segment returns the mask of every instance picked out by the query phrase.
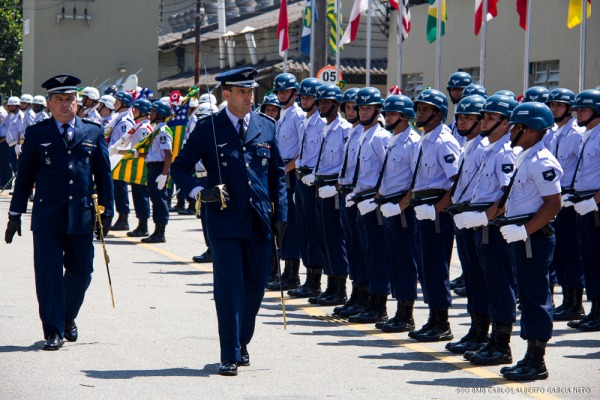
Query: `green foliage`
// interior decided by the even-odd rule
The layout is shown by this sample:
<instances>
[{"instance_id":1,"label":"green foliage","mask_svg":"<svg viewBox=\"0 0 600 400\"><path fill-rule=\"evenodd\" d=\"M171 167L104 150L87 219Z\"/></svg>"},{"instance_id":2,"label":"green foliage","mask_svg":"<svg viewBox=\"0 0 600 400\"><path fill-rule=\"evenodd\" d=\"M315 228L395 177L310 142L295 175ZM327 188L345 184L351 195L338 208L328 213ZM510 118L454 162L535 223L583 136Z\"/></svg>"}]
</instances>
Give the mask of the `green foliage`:
<instances>
[{"instance_id":1,"label":"green foliage","mask_svg":"<svg viewBox=\"0 0 600 400\"><path fill-rule=\"evenodd\" d=\"M22 12L23 0L0 0L0 58L4 58L6 61L0 61L0 94L6 95L10 95L11 91L15 95L20 95L21 91L22 63Z\"/></svg>"}]
</instances>

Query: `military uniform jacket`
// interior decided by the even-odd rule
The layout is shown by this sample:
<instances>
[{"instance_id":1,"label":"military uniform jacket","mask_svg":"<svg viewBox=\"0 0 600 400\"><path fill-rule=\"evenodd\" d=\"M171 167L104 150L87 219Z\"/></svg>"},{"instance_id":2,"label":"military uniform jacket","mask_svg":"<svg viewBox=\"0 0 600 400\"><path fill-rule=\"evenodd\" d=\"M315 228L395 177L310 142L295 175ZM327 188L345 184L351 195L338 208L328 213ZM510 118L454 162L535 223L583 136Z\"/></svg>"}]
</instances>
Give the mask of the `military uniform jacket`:
<instances>
[{"instance_id":1,"label":"military uniform jacket","mask_svg":"<svg viewBox=\"0 0 600 400\"><path fill-rule=\"evenodd\" d=\"M224 182L231 198L225 209L221 210L221 203L208 203L202 205L207 207L206 223L209 239L232 238L249 238L255 235L262 235L266 238L271 238L271 219L287 221L287 205L284 164L278 147L273 120L263 115L252 112L243 144L224 108L222 111L199 121L171 167L171 175L184 193L189 193L198 185L189 172L201 159L208 174L208 189Z\"/></svg>"},{"instance_id":2,"label":"military uniform jacket","mask_svg":"<svg viewBox=\"0 0 600 400\"><path fill-rule=\"evenodd\" d=\"M113 216L113 187L108 152L101 127L96 124L84 121L76 116L74 133L67 147L62 138L54 118L50 118L28 128L20 157L19 172L10 206L10 212L22 213L26 212L29 195L34 184L36 188L33 205L31 229L35 231L56 232L71 234L91 234L93 230L93 206L92 195L96 184L99 204L105 207L105 215Z\"/></svg>"}]
</instances>

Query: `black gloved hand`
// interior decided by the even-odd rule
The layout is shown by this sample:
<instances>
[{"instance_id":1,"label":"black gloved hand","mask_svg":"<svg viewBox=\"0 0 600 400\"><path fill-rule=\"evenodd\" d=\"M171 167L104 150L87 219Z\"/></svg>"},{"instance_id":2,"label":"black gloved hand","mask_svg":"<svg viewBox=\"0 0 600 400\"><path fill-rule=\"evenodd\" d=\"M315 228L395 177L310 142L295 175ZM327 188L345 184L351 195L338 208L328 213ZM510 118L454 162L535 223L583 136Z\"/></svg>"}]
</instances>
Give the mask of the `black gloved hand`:
<instances>
[{"instance_id":1,"label":"black gloved hand","mask_svg":"<svg viewBox=\"0 0 600 400\"><path fill-rule=\"evenodd\" d=\"M18 215L10 215L9 213L7 226L5 234L5 241L7 244L11 243L16 232L21 237L21 218L20 214Z\"/></svg>"},{"instance_id":2,"label":"black gloved hand","mask_svg":"<svg viewBox=\"0 0 600 400\"><path fill-rule=\"evenodd\" d=\"M112 222L113 217L111 216L101 215L102 231L104 235L105 238L110 229Z\"/></svg>"},{"instance_id":3,"label":"black gloved hand","mask_svg":"<svg viewBox=\"0 0 600 400\"><path fill-rule=\"evenodd\" d=\"M280 220L276 220L273 224L273 230L276 237L276 242L278 249L281 249L283 242L284 235L286 230L287 224L286 222Z\"/></svg>"},{"instance_id":4,"label":"black gloved hand","mask_svg":"<svg viewBox=\"0 0 600 400\"><path fill-rule=\"evenodd\" d=\"M207 189L203 189L200 193L200 201L205 203L214 202L221 202L221 189L217 186ZM222 191L225 202L229 202L230 198L229 194L225 186L223 186Z\"/></svg>"}]
</instances>

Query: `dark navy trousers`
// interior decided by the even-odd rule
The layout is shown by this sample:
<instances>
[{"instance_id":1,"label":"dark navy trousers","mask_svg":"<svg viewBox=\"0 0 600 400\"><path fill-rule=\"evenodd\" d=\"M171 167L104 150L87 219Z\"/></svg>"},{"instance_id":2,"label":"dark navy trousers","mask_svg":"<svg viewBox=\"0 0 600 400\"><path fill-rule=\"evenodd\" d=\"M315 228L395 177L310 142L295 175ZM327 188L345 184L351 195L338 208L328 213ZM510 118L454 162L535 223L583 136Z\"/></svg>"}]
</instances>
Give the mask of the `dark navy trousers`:
<instances>
[{"instance_id":1,"label":"dark navy trousers","mask_svg":"<svg viewBox=\"0 0 600 400\"><path fill-rule=\"evenodd\" d=\"M467 295L467 313L488 314L488 298L481 265L476 251L475 232L473 229L457 229L455 226L455 233L457 250L463 273Z\"/></svg>"},{"instance_id":2,"label":"dark navy trousers","mask_svg":"<svg viewBox=\"0 0 600 400\"><path fill-rule=\"evenodd\" d=\"M555 271L558 282L563 288L571 290L584 288L584 268L580 236L577 227L577 214L573 207L563 207L557 216L553 224L555 229L556 245L551 269Z\"/></svg>"},{"instance_id":3,"label":"dark navy trousers","mask_svg":"<svg viewBox=\"0 0 600 400\"><path fill-rule=\"evenodd\" d=\"M403 229L400 215L389 218L383 218L384 224L384 234L387 247L389 273L393 297L399 301L414 300L417 298L417 242L415 215L413 207L408 207L403 212L407 226Z\"/></svg>"},{"instance_id":4,"label":"dark navy trousers","mask_svg":"<svg viewBox=\"0 0 600 400\"><path fill-rule=\"evenodd\" d=\"M368 285L368 279L366 258L360 241L358 225L356 224L358 211L356 204L351 207L346 207L344 196L340 196L340 216L341 222L344 232L349 265L349 274L350 278L355 284L364 285Z\"/></svg>"},{"instance_id":5,"label":"dark navy trousers","mask_svg":"<svg viewBox=\"0 0 600 400\"><path fill-rule=\"evenodd\" d=\"M327 276L348 276L348 261L346 244L340 219L340 210L336 208L337 196L326 198L317 198L316 202L317 216L320 221L324 239L326 262L324 265L324 271Z\"/></svg>"},{"instance_id":6,"label":"dark navy trousers","mask_svg":"<svg viewBox=\"0 0 600 400\"><path fill-rule=\"evenodd\" d=\"M592 212L582 216L577 214L577 227L581 241L585 276L585 286L588 299L595 299L600 298L600 227L596 226L594 212Z\"/></svg>"},{"instance_id":7,"label":"dark navy trousers","mask_svg":"<svg viewBox=\"0 0 600 400\"><path fill-rule=\"evenodd\" d=\"M282 260L300 260L300 249L298 237L298 225L296 221L296 208L294 202L294 198L295 188L297 184L296 179L295 171L293 170L286 174L286 185L288 209L287 216L287 224L282 244L282 248L280 250L280 256Z\"/></svg>"},{"instance_id":8,"label":"dark navy trousers","mask_svg":"<svg viewBox=\"0 0 600 400\"><path fill-rule=\"evenodd\" d=\"M165 225L168 224L169 214L169 197L167 188L167 184L161 191L157 188L156 178L162 173L164 162L150 162L146 164L148 170L147 177L147 185L150 199L152 203L152 209L153 211L152 216L154 224L161 224Z\"/></svg>"},{"instance_id":9,"label":"dark navy trousers","mask_svg":"<svg viewBox=\"0 0 600 400\"><path fill-rule=\"evenodd\" d=\"M384 236L384 232L383 225L379 224L377 214L380 210L375 210L364 215L357 212L357 223L359 227L359 235L364 254L366 255L369 292L372 294L385 295L389 294L389 285L390 281L389 276L387 248Z\"/></svg>"},{"instance_id":10,"label":"dark navy trousers","mask_svg":"<svg viewBox=\"0 0 600 400\"><path fill-rule=\"evenodd\" d=\"M150 218L150 208L149 191L147 185L131 184L132 196L136 217L136 218L141 219L146 219L146 220Z\"/></svg>"},{"instance_id":11,"label":"dark navy trousers","mask_svg":"<svg viewBox=\"0 0 600 400\"><path fill-rule=\"evenodd\" d=\"M316 191L315 186L308 186L299 181L296 186L295 195L296 223L297 221L298 240L302 261L305 267L316 267L321 268L324 266L326 259L324 252L324 240L320 222L317 216L316 209Z\"/></svg>"},{"instance_id":12,"label":"dark navy trousers","mask_svg":"<svg viewBox=\"0 0 600 400\"><path fill-rule=\"evenodd\" d=\"M129 213L130 211L128 192L128 183L124 181L117 180L113 180L114 192L115 208L118 213Z\"/></svg>"},{"instance_id":13,"label":"dark navy trousers","mask_svg":"<svg viewBox=\"0 0 600 400\"><path fill-rule=\"evenodd\" d=\"M14 152L14 148L10 148L5 141L0 144L0 190L5 187L12 177L13 171L11 163L9 157L9 150Z\"/></svg>"}]
</instances>

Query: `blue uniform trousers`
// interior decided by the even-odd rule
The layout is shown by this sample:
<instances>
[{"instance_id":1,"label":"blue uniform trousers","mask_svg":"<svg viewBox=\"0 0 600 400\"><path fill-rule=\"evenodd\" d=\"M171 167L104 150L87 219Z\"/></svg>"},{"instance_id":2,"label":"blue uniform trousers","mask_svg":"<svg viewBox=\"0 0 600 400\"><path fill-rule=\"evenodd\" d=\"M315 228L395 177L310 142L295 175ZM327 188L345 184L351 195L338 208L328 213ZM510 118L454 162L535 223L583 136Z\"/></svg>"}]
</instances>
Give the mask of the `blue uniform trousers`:
<instances>
[{"instance_id":1,"label":"blue uniform trousers","mask_svg":"<svg viewBox=\"0 0 600 400\"><path fill-rule=\"evenodd\" d=\"M389 218L384 218L384 233L387 246L387 253L389 257L389 273L393 297L399 301L414 300L417 298L417 253L415 213L413 207L408 207L402 212L405 216L407 228L403 228L400 215Z\"/></svg>"},{"instance_id":2,"label":"blue uniform trousers","mask_svg":"<svg viewBox=\"0 0 600 400\"><path fill-rule=\"evenodd\" d=\"M315 267L322 268L326 260L323 247L324 240L320 222L316 214L316 190L314 186L308 186L298 181L295 191L295 203L297 227L299 248L303 264L307 267Z\"/></svg>"},{"instance_id":3,"label":"blue uniform trousers","mask_svg":"<svg viewBox=\"0 0 600 400\"><path fill-rule=\"evenodd\" d=\"M0 190L5 187L10 180L12 176L13 172L12 166L9 157L9 152L11 149L14 153L14 149L10 148L5 141L0 144Z\"/></svg>"},{"instance_id":4,"label":"blue uniform trousers","mask_svg":"<svg viewBox=\"0 0 600 400\"><path fill-rule=\"evenodd\" d=\"M557 276L558 282L563 288L572 290L579 289L584 287L584 267L579 233L577 227L577 214L573 207L563 207L553 223L556 233L556 246L554 251L553 264Z\"/></svg>"},{"instance_id":5,"label":"blue uniform trousers","mask_svg":"<svg viewBox=\"0 0 600 400\"><path fill-rule=\"evenodd\" d=\"M327 261L324 266L324 271L327 276L348 276L348 261L346 244L340 220L340 211L336 208L337 196L326 198L317 198L316 202L317 208L317 216L320 220L322 230L324 239L324 247Z\"/></svg>"},{"instance_id":6,"label":"blue uniform trousers","mask_svg":"<svg viewBox=\"0 0 600 400\"><path fill-rule=\"evenodd\" d=\"M150 204L148 187L146 185L132 184L131 185L133 202L136 216L136 218L141 219L146 219L146 220L150 218Z\"/></svg>"},{"instance_id":7,"label":"blue uniform trousers","mask_svg":"<svg viewBox=\"0 0 600 400\"><path fill-rule=\"evenodd\" d=\"M516 284L514 273L513 262L508 245L502 236L498 227L494 226L487 226L488 244L483 244L483 228L476 228L474 238L479 263L480 271L475 272L477 289L481 292L489 306L490 322L505 325L512 325L516 320ZM488 313L487 309L484 313Z\"/></svg>"},{"instance_id":8,"label":"blue uniform trousers","mask_svg":"<svg viewBox=\"0 0 600 400\"><path fill-rule=\"evenodd\" d=\"M377 214L380 210L376 210L363 215L357 213L357 223L359 227L359 235L364 254L366 254L369 294L387 295L389 292L389 273L387 248L384 236L384 230L382 225L379 225Z\"/></svg>"},{"instance_id":9,"label":"blue uniform trousers","mask_svg":"<svg viewBox=\"0 0 600 400\"><path fill-rule=\"evenodd\" d=\"M118 213L124 213L128 214L130 212L128 192L128 183L124 181L117 180L113 180L114 192L115 207Z\"/></svg>"},{"instance_id":10,"label":"blue uniform trousers","mask_svg":"<svg viewBox=\"0 0 600 400\"><path fill-rule=\"evenodd\" d=\"M16 175L18 171L18 161L14 146L8 148L8 154L9 162L12 170ZM14 187L14 183L13 181L13 185Z\"/></svg>"},{"instance_id":11,"label":"blue uniform trousers","mask_svg":"<svg viewBox=\"0 0 600 400\"><path fill-rule=\"evenodd\" d=\"M596 226L594 212L592 212L582 216L577 214L577 227L581 241L585 276L585 286L588 299L595 299L600 298L600 227Z\"/></svg>"},{"instance_id":12,"label":"blue uniform trousers","mask_svg":"<svg viewBox=\"0 0 600 400\"><path fill-rule=\"evenodd\" d=\"M526 258L526 246L524 241L512 242L509 246L516 269L517 284L519 288L519 308L521 312L520 324L521 328L520 336L524 339L532 339L546 341L552 337L553 321L553 307L551 294L549 286L549 268L553 255L555 244L555 236L548 237L538 231L530 235L533 258Z\"/></svg>"},{"instance_id":13,"label":"blue uniform trousers","mask_svg":"<svg viewBox=\"0 0 600 400\"><path fill-rule=\"evenodd\" d=\"M152 216L154 224L162 224L166 225L168 223L169 215L169 206L168 208L169 200L168 191L166 186L161 190L158 189L156 179L162 173L164 162L150 162L145 164L148 170L147 177L147 185L150 199L152 203Z\"/></svg>"},{"instance_id":14,"label":"blue uniform trousers","mask_svg":"<svg viewBox=\"0 0 600 400\"><path fill-rule=\"evenodd\" d=\"M248 344L252 338L255 326L255 320L263 298L271 266L272 248L272 241L264 238L254 237L250 239L211 239L211 250L213 258L214 280L214 297L218 320L218 326L221 350L221 360L241 361L240 346Z\"/></svg>"},{"instance_id":15,"label":"blue uniform trousers","mask_svg":"<svg viewBox=\"0 0 600 400\"><path fill-rule=\"evenodd\" d=\"M294 201L295 186L297 185L295 171L293 170L286 174L286 185L288 209L287 216L287 224L282 244L282 248L280 250L280 257L284 260L300 260L300 248L298 238L298 225L296 221L296 211Z\"/></svg>"},{"instance_id":16,"label":"blue uniform trousers","mask_svg":"<svg viewBox=\"0 0 600 400\"><path fill-rule=\"evenodd\" d=\"M34 249L34 264L36 291L39 307L39 313L42 323L45 337L56 334L63 338L65 322L75 319L84 300L84 295L92 279L94 250L92 240L92 232L88 235L70 235L65 233L33 231Z\"/></svg>"},{"instance_id":17,"label":"blue uniform trousers","mask_svg":"<svg viewBox=\"0 0 600 400\"><path fill-rule=\"evenodd\" d=\"M451 306L451 296L449 282L449 263L451 255L454 236L454 224L451 216L446 213L438 214L440 230L440 233L436 233L435 222L430 220L417 220L417 224L421 261L421 282L423 289L425 299L431 309L437 308L446 309Z\"/></svg>"},{"instance_id":18,"label":"blue uniform trousers","mask_svg":"<svg viewBox=\"0 0 600 400\"><path fill-rule=\"evenodd\" d=\"M349 277L355 284L364 285L368 285L367 265L365 257L358 232L357 217L358 210L356 206L346 207L344 196L340 196L340 215L341 223L344 233L348 258L349 270Z\"/></svg>"},{"instance_id":19,"label":"blue uniform trousers","mask_svg":"<svg viewBox=\"0 0 600 400\"><path fill-rule=\"evenodd\" d=\"M210 250L210 243L208 239L207 231L206 226L206 217L207 207L205 206L201 206L200 211L200 218L202 227L202 231L206 247L207 246ZM205 188L208 186L208 179L205 175L204 177L200 178L197 179L199 185Z\"/></svg>"},{"instance_id":20,"label":"blue uniform trousers","mask_svg":"<svg viewBox=\"0 0 600 400\"><path fill-rule=\"evenodd\" d=\"M481 264L477 256L476 245L474 238L476 232L472 229L459 229L455 227L455 233L457 250L463 273L467 295L467 313L488 314L488 302Z\"/></svg>"}]
</instances>

